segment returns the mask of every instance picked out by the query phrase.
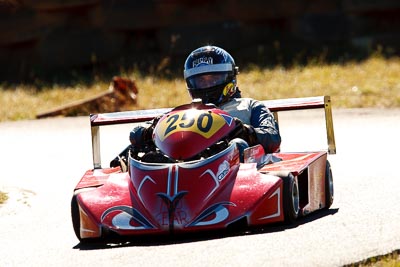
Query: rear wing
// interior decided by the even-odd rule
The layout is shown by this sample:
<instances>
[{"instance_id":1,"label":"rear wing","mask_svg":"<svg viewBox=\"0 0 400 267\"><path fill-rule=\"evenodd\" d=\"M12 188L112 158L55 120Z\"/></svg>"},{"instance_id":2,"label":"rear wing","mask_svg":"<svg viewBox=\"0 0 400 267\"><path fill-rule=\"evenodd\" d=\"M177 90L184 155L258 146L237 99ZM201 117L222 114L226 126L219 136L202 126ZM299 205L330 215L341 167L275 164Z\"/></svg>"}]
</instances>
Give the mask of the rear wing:
<instances>
[{"instance_id":1,"label":"rear wing","mask_svg":"<svg viewBox=\"0 0 400 267\"><path fill-rule=\"evenodd\" d=\"M331 101L330 96L318 96L316 97L296 98L284 99L270 100L262 101L269 109L273 113L276 120L278 121L278 112L281 111L301 110L310 109L324 109L325 115L326 131L327 135L328 151L329 154L336 154L336 148L334 132L332 112Z\"/></svg>"},{"instance_id":2,"label":"rear wing","mask_svg":"<svg viewBox=\"0 0 400 267\"><path fill-rule=\"evenodd\" d=\"M169 112L173 108L162 108L160 109L156 109L140 110L120 112L93 114L90 115L90 120L92 140L93 164L95 169L101 168L100 145L100 126L129 123L137 123L149 121L156 117ZM324 109L325 113L326 130L327 134L328 148L328 154L336 154L336 149L333 125L332 113L330 97L328 96L318 96L316 97L294 98L287 99L269 100L262 101L274 115L275 118L278 122L278 112L285 111L311 109Z\"/></svg>"}]
</instances>

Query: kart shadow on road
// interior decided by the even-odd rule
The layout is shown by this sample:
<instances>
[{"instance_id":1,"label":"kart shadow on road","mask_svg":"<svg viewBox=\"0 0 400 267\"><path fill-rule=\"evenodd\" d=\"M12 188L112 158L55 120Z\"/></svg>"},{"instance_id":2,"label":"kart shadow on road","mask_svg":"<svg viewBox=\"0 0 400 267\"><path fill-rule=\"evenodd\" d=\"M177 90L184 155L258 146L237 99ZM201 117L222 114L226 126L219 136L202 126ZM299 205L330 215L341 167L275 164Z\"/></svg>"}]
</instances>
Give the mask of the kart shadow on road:
<instances>
[{"instance_id":1,"label":"kart shadow on road","mask_svg":"<svg viewBox=\"0 0 400 267\"><path fill-rule=\"evenodd\" d=\"M238 236L273 233L295 228L302 225L327 216L336 214L340 209L337 208L333 209L325 209L300 218L295 222L291 224L278 224L259 227L237 227L223 231L216 231L195 233L174 235L156 236L140 236L140 238L136 237L111 237L101 241L91 242L82 242L73 247L73 249L86 250L95 250L122 247L133 247L138 246L143 247L165 245L173 245L183 243L189 243L215 239L220 239Z\"/></svg>"}]
</instances>

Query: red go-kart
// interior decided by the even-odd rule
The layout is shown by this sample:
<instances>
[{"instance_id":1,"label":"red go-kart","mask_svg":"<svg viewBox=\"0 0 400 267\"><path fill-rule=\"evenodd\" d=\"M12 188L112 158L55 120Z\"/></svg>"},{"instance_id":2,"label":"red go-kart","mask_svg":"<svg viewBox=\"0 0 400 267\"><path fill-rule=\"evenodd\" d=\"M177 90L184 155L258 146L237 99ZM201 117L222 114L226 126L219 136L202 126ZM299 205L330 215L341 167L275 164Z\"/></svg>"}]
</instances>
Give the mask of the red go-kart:
<instances>
[{"instance_id":1,"label":"red go-kart","mask_svg":"<svg viewBox=\"0 0 400 267\"><path fill-rule=\"evenodd\" d=\"M261 144L249 148L242 139L232 139L228 137L235 127L235 121L229 114L215 107L195 102L172 109L159 109L90 115L94 167L85 173L75 188L71 204L73 226L77 237L82 242L101 239L108 236L137 236L186 233L229 228L238 225L256 226L280 222L292 223L299 217L320 209L329 208L333 201L333 181L330 165L327 159L328 153L336 153L330 100L328 96L316 97L263 101L276 117L279 111L321 108L325 109L325 116L328 145L327 151L304 152L284 152L265 154ZM107 125L127 123L143 123L156 117L160 117L153 131L154 148L140 151L130 150L123 166L102 168L100 157L100 128Z\"/></svg>"}]
</instances>

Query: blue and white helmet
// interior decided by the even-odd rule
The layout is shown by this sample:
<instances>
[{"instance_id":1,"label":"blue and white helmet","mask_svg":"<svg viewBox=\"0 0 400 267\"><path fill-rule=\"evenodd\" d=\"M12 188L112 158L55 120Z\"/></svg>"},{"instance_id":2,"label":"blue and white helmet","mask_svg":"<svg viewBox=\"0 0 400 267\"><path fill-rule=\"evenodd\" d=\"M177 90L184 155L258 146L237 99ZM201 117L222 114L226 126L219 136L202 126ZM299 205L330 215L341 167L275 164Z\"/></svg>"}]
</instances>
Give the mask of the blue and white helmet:
<instances>
[{"instance_id":1,"label":"blue and white helmet","mask_svg":"<svg viewBox=\"0 0 400 267\"><path fill-rule=\"evenodd\" d=\"M237 87L236 76L238 73L238 67L235 66L234 60L230 54L223 49L215 46L204 46L193 51L187 58L184 65L184 77L187 87L192 99L201 98L204 103L211 103L217 105L217 106L226 101L237 92Z\"/></svg>"}]
</instances>

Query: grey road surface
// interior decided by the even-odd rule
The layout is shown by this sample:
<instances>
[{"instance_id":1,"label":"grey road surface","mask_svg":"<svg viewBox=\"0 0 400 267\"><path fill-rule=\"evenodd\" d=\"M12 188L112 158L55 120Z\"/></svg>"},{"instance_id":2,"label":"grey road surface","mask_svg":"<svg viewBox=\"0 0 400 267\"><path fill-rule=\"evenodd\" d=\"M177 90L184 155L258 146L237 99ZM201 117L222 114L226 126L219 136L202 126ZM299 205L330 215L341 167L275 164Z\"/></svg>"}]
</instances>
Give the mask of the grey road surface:
<instances>
[{"instance_id":1,"label":"grey road surface","mask_svg":"<svg viewBox=\"0 0 400 267\"><path fill-rule=\"evenodd\" d=\"M373 256L385 254L400 248L400 177L399 173L400 129L400 109L389 110L371 109L355 109L351 110L333 110L337 148L337 154L329 157L333 171L335 186L335 200L330 210L316 213L301 219L291 227L274 226L251 231L238 235L199 237L193 239L131 242L116 244L85 246L80 245L73 232L70 216L70 201L74 187L86 170L92 168L89 121L87 117L51 119L0 123L0 191L8 192L9 201L0 207L0 266L226 266L341 266ZM283 140L282 151L300 151L326 148L323 120L320 111L308 111L280 113L280 122ZM127 144L130 124L122 127L106 129L102 138L104 165Z\"/></svg>"}]
</instances>

